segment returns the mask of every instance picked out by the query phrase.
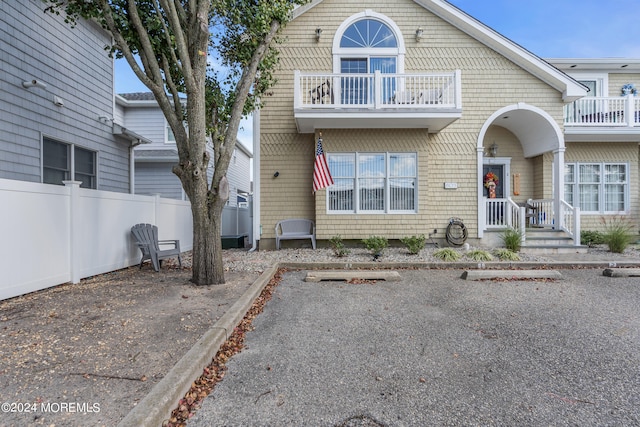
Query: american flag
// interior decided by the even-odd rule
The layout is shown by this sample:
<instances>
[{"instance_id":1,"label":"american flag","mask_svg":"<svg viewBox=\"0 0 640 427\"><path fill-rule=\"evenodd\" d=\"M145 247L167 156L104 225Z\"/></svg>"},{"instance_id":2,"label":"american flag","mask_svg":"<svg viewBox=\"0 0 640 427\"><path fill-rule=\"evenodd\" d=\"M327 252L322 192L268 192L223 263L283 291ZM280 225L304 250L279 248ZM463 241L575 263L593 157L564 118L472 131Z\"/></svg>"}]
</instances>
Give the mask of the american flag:
<instances>
[{"instance_id":1,"label":"american flag","mask_svg":"<svg viewBox=\"0 0 640 427\"><path fill-rule=\"evenodd\" d=\"M313 192L315 193L317 190L333 185L334 182L329 169L326 158L325 154L322 147L322 138L318 139L314 165L313 184Z\"/></svg>"}]
</instances>

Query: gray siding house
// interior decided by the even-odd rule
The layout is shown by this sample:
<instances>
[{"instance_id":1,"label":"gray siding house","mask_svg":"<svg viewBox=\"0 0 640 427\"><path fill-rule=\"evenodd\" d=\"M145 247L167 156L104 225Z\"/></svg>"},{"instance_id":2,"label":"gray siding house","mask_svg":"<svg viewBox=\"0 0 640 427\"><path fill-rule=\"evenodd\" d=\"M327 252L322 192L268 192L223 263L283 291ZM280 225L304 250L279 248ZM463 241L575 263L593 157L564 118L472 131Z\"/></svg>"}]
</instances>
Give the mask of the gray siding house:
<instances>
[{"instance_id":1,"label":"gray siding house","mask_svg":"<svg viewBox=\"0 0 640 427\"><path fill-rule=\"evenodd\" d=\"M183 190L180 181L172 171L173 166L178 163L178 155L174 137L152 93L148 92L120 94L116 96L116 118L127 129L136 134L142 135L149 143L137 146L134 151L135 165L135 193L144 195L159 194L163 197L177 199L186 200L186 195ZM250 168L251 152L238 141L227 174L230 189L229 206L236 206L239 200L241 204L246 202L251 189ZM213 170L212 165L208 172L210 179ZM210 153L213 159L212 148Z\"/></svg>"},{"instance_id":2,"label":"gray siding house","mask_svg":"<svg viewBox=\"0 0 640 427\"><path fill-rule=\"evenodd\" d=\"M79 21L75 28L71 28L62 17L44 13L44 4L37 1L0 1L0 89L3 101L0 105L0 178L61 185L64 180L82 181L81 187L120 192L131 192L131 164L132 146L140 142L139 138L114 123L114 66L104 48L110 41L110 36L98 26L88 21Z\"/></svg>"}]
</instances>

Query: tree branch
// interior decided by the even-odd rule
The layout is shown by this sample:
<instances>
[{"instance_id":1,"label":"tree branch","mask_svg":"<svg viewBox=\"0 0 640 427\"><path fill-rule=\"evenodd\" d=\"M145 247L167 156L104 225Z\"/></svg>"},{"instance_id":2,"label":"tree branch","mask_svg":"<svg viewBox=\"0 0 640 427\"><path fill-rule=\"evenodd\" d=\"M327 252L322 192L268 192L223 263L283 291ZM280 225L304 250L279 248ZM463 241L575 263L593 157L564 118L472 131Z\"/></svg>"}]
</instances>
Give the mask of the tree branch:
<instances>
[{"instance_id":1,"label":"tree branch","mask_svg":"<svg viewBox=\"0 0 640 427\"><path fill-rule=\"evenodd\" d=\"M212 183L217 183L226 172L236 143L236 138L245 104L248 98L249 92L253 84L259 66L262 61L269 51L269 47L280 29L281 23L276 20L272 20L269 31L254 52L249 63L243 70L242 75L236 89L236 96L230 117L230 121L226 130L223 145L225 149L220 149L220 157L216 154L215 168Z\"/></svg>"}]
</instances>

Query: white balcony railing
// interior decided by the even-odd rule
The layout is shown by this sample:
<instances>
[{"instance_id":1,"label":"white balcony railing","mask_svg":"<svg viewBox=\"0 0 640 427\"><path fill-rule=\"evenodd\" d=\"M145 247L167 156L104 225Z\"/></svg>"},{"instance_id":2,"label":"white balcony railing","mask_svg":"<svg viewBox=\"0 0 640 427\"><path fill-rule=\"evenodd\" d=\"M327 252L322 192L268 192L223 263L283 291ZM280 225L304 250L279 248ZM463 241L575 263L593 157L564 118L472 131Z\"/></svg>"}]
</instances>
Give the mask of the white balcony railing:
<instances>
[{"instance_id":1,"label":"white balcony railing","mask_svg":"<svg viewBox=\"0 0 640 427\"><path fill-rule=\"evenodd\" d=\"M441 74L384 74L377 72L370 74L356 74L304 73L295 70L294 85L294 109L333 109L337 108L364 109L461 109L461 94L460 71Z\"/></svg>"},{"instance_id":2,"label":"white balcony railing","mask_svg":"<svg viewBox=\"0 0 640 427\"><path fill-rule=\"evenodd\" d=\"M593 97L583 98L565 106L564 112L565 122L565 126L618 127L635 127L640 126L640 100L630 95L623 97Z\"/></svg>"}]
</instances>

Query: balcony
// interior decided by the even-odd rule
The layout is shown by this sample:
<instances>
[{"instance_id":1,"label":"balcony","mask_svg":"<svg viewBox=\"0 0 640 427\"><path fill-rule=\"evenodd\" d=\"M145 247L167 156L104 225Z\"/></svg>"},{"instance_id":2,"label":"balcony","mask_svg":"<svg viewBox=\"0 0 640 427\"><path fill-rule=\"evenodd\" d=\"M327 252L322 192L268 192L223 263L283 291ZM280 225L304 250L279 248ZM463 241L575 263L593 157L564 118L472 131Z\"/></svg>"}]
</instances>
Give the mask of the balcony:
<instances>
[{"instance_id":1,"label":"balcony","mask_svg":"<svg viewBox=\"0 0 640 427\"><path fill-rule=\"evenodd\" d=\"M417 128L427 129L431 133L437 133L462 116L460 71L441 74L384 74L377 72L370 74L340 74L304 73L294 71L294 114L299 133L311 133L318 129L344 129L373 128L384 129Z\"/></svg>"},{"instance_id":2,"label":"balcony","mask_svg":"<svg viewBox=\"0 0 640 427\"><path fill-rule=\"evenodd\" d=\"M580 99L564 107L565 141L619 141L640 140L640 99L630 95L623 97L590 97Z\"/></svg>"}]
</instances>

